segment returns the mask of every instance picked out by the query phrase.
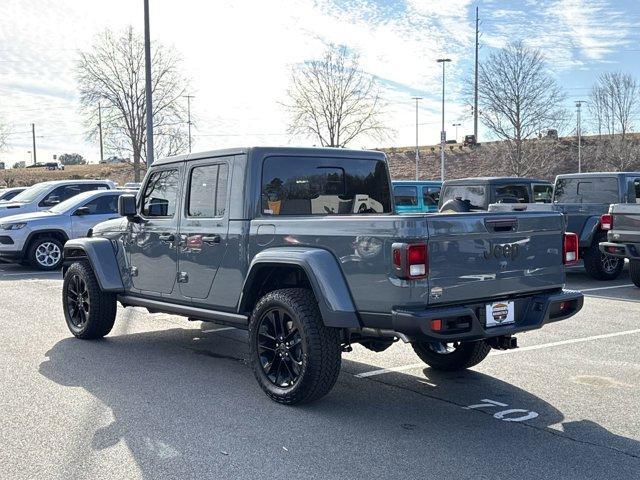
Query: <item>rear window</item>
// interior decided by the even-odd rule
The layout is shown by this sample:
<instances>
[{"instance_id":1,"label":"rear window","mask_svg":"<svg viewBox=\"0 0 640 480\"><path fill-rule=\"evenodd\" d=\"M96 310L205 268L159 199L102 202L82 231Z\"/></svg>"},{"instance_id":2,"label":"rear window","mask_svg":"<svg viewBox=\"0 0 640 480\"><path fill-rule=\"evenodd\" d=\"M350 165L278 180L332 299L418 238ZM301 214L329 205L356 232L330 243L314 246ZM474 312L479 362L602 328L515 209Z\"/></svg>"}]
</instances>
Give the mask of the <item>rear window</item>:
<instances>
[{"instance_id":1,"label":"rear window","mask_svg":"<svg viewBox=\"0 0 640 480\"><path fill-rule=\"evenodd\" d=\"M619 202L618 179L613 177L606 177L602 178L561 178L556 181L554 195L554 203L615 203Z\"/></svg>"},{"instance_id":2,"label":"rear window","mask_svg":"<svg viewBox=\"0 0 640 480\"><path fill-rule=\"evenodd\" d=\"M417 191L417 187L413 186L394 186L394 198L396 206L417 206L418 202Z\"/></svg>"},{"instance_id":3,"label":"rear window","mask_svg":"<svg viewBox=\"0 0 640 480\"><path fill-rule=\"evenodd\" d=\"M431 187L422 187L423 199L423 205L431 207L437 207L439 200L441 189L441 187L437 186Z\"/></svg>"},{"instance_id":4,"label":"rear window","mask_svg":"<svg viewBox=\"0 0 640 480\"><path fill-rule=\"evenodd\" d=\"M388 175L385 162L381 160L338 158L304 157L270 157L264 160L262 183L262 213L269 215L312 215L390 213L391 206Z\"/></svg>"},{"instance_id":5,"label":"rear window","mask_svg":"<svg viewBox=\"0 0 640 480\"><path fill-rule=\"evenodd\" d=\"M526 185L502 185L494 187L494 203L530 203L528 189Z\"/></svg>"},{"instance_id":6,"label":"rear window","mask_svg":"<svg viewBox=\"0 0 640 480\"><path fill-rule=\"evenodd\" d=\"M532 184L533 196L533 201L536 203L550 203L552 199L553 191L553 186L545 184Z\"/></svg>"},{"instance_id":7,"label":"rear window","mask_svg":"<svg viewBox=\"0 0 640 480\"><path fill-rule=\"evenodd\" d=\"M484 186L464 185L451 185L445 187L442 196L442 204L443 204L450 200L457 198L469 201L470 207L472 209L484 209L486 202L486 189Z\"/></svg>"}]
</instances>

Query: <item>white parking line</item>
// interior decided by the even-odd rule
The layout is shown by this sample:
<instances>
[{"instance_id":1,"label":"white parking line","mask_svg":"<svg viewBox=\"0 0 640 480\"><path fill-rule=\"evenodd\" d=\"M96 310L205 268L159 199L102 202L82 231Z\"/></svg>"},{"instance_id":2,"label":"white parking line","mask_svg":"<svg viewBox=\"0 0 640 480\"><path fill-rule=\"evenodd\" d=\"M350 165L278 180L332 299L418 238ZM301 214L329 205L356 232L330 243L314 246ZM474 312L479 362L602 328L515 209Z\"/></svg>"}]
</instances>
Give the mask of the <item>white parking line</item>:
<instances>
[{"instance_id":1,"label":"white parking line","mask_svg":"<svg viewBox=\"0 0 640 480\"><path fill-rule=\"evenodd\" d=\"M603 290L608 290L612 289L623 288L633 287L636 285L632 284L625 284L621 285L618 285L602 287L589 288L585 289L579 289L579 291L583 292L587 292Z\"/></svg>"},{"instance_id":2,"label":"white parking line","mask_svg":"<svg viewBox=\"0 0 640 480\"><path fill-rule=\"evenodd\" d=\"M233 327L222 327L224 328L210 329L206 330L202 330L201 333L213 333L231 330L235 330L235 328Z\"/></svg>"},{"instance_id":3,"label":"white parking line","mask_svg":"<svg viewBox=\"0 0 640 480\"><path fill-rule=\"evenodd\" d=\"M491 351L490 356L509 354L534 350L564 345L579 343L595 340L640 333L640 329L630 330L610 333L566 340L518 348L511 350ZM398 372L425 367L425 363L416 363L395 367L383 368L354 375L359 378L364 378L394 372Z\"/></svg>"},{"instance_id":4,"label":"white parking line","mask_svg":"<svg viewBox=\"0 0 640 480\"><path fill-rule=\"evenodd\" d=\"M52 275L56 274L60 275L60 278L62 278L59 272L22 272L18 273L0 273L0 277L11 276L16 276L35 275Z\"/></svg>"}]
</instances>

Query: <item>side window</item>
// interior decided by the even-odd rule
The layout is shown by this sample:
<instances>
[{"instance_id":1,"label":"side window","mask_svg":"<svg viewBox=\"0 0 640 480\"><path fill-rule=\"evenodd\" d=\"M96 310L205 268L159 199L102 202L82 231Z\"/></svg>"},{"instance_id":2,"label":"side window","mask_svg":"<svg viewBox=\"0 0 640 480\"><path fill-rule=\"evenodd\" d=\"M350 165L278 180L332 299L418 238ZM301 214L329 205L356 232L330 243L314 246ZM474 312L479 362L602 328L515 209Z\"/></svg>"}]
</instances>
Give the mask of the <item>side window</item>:
<instances>
[{"instance_id":1,"label":"side window","mask_svg":"<svg viewBox=\"0 0 640 480\"><path fill-rule=\"evenodd\" d=\"M175 213L177 204L179 187L179 174L177 169L171 170L163 170L152 173L146 185L142 198L142 215L149 217L172 217Z\"/></svg>"},{"instance_id":2,"label":"side window","mask_svg":"<svg viewBox=\"0 0 640 480\"><path fill-rule=\"evenodd\" d=\"M640 178L636 178L632 180L631 187L631 193L630 197L633 197L635 194L635 203L640 203Z\"/></svg>"},{"instance_id":3,"label":"side window","mask_svg":"<svg viewBox=\"0 0 640 480\"><path fill-rule=\"evenodd\" d=\"M422 187L423 199L423 204L426 206L437 206L439 201L440 194L441 188L439 187Z\"/></svg>"},{"instance_id":4,"label":"side window","mask_svg":"<svg viewBox=\"0 0 640 480\"><path fill-rule=\"evenodd\" d=\"M84 205L84 207L88 207L90 215L109 214L117 213L117 203L118 195L107 195L105 196L101 196L92 200Z\"/></svg>"},{"instance_id":5,"label":"side window","mask_svg":"<svg viewBox=\"0 0 640 480\"><path fill-rule=\"evenodd\" d=\"M226 209L226 199L228 176L228 164L216 164L196 167L191 171L189 196L188 201L187 213L189 217L209 218L220 217L224 216Z\"/></svg>"},{"instance_id":6,"label":"side window","mask_svg":"<svg viewBox=\"0 0 640 480\"><path fill-rule=\"evenodd\" d=\"M221 164L219 168L218 177L217 187L216 202L216 216L221 217L225 215L226 209L227 196L228 174L229 168L227 164Z\"/></svg>"},{"instance_id":7,"label":"side window","mask_svg":"<svg viewBox=\"0 0 640 480\"><path fill-rule=\"evenodd\" d=\"M414 186L395 186L393 189L395 202L396 206L417 206L417 188Z\"/></svg>"},{"instance_id":8,"label":"side window","mask_svg":"<svg viewBox=\"0 0 640 480\"><path fill-rule=\"evenodd\" d=\"M53 206L74 196L82 192L81 188L77 185L65 185L56 188L52 191L40 202L39 206Z\"/></svg>"}]
</instances>

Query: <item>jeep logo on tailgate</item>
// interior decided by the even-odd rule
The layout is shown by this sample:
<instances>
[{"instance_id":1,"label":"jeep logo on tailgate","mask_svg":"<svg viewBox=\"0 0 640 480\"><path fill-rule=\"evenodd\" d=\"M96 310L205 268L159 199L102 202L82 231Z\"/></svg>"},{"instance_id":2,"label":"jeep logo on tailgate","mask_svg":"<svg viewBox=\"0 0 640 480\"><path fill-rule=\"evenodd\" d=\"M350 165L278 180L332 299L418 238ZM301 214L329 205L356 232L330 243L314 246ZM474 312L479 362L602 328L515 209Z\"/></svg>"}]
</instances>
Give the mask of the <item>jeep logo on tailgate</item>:
<instances>
[{"instance_id":1,"label":"jeep logo on tailgate","mask_svg":"<svg viewBox=\"0 0 640 480\"><path fill-rule=\"evenodd\" d=\"M492 257L499 259L504 258L513 260L518 256L519 252L519 245L517 243L513 243L509 244L498 244L494 245L490 244L489 245L488 249L483 252L484 259L489 259Z\"/></svg>"}]
</instances>

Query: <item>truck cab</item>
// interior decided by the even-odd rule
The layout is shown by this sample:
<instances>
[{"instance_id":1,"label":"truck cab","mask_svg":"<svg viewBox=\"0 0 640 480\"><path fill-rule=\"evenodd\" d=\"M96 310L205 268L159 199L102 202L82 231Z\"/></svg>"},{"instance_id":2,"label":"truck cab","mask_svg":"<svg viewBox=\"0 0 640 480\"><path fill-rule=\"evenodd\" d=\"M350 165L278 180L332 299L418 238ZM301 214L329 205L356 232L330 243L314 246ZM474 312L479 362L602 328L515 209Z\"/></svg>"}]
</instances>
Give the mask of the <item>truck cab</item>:
<instances>
[{"instance_id":1,"label":"truck cab","mask_svg":"<svg viewBox=\"0 0 640 480\"><path fill-rule=\"evenodd\" d=\"M438 211L438 205L442 183L439 181L392 181L395 207L396 213L433 213Z\"/></svg>"},{"instance_id":2,"label":"truck cab","mask_svg":"<svg viewBox=\"0 0 640 480\"><path fill-rule=\"evenodd\" d=\"M551 203L553 186L550 182L537 179L514 177L476 177L450 180L444 181L439 201L439 211L452 211L456 212L469 211L487 211L490 204L505 203Z\"/></svg>"}]
</instances>

